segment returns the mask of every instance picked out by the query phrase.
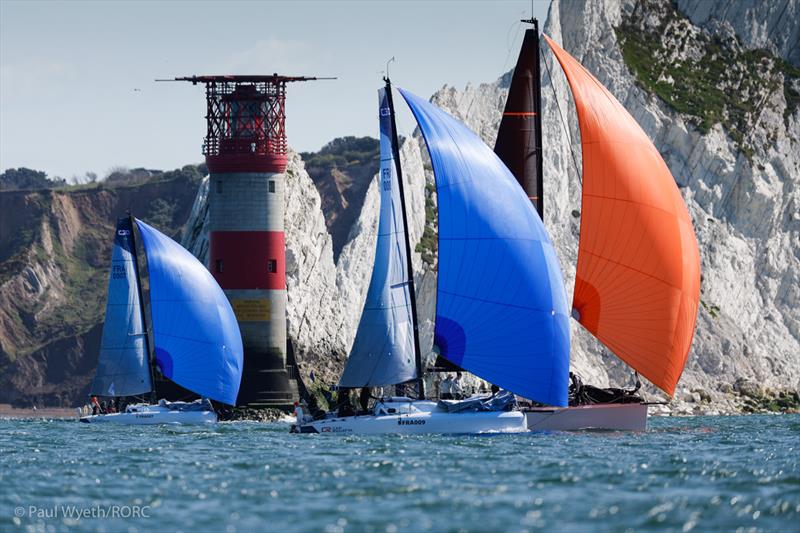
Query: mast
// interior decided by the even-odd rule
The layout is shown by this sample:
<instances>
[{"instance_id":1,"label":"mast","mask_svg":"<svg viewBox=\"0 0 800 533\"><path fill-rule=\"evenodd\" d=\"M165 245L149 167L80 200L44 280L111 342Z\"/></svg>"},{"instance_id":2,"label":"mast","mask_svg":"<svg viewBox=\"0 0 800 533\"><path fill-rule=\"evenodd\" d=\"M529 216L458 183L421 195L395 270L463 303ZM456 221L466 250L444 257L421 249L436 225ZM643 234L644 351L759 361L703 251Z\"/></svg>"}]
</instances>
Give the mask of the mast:
<instances>
[{"instance_id":1,"label":"mast","mask_svg":"<svg viewBox=\"0 0 800 533\"><path fill-rule=\"evenodd\" d=\"M539 28L537 18L520 20L534 26L526 30L517 63L514 70L494 150L515 177L543 219L543 168L541 112L541 82Z\"/></svg>"},{"instance_id":2,"label":"mast","mask_svg":"<svg viewBox=\"0 0 800 533\"><path fill-rule=\"evenodd\" d=\"M384 78L386 88L387 100L390 114L393 156L397 173L403 225L405 237L406 257L413 330L414 335L415 363L417 371L417 389L419 399L425 399L421 351L420 347L415 285L410 244L410 236L407 219L404 191L403 176L400 161L399 146L390 80L388 76Z\"/></svg>"},{"instance_id":3,"label":"mast","mask_svg":"<svg viewBox=\"0 0 800 533\"><path fill-rule=\"evenodd\" d=\"M540 217L544 222L543 209L543 199L544 195L543 184L543 162L542 145L541 96L541 77L539 31L538 19L532 18L527 21L533 25L532 30L536 49L534 57L534 70L535 76L533 85L534 89L533 97L535 138L535 155L534 153L536 168L536 186L539 192L539 197L536 206Z\"/></svg>"},{"instance_id":4,"label":"mast","mask_svg":"<svg viewBox=\"0 0 800 533\"><path fill-rule=\"evenodd\" d=\"M142 291L142 269L139 263L139 259L136 241L137 226L134 217L128 212L129 223L131 224L131 244L136 272L137 289L139 297L141 317L142 318L143 332L148 353L148 357L151 383L150 400L153 405L157 402L157 397L155 389L155 361L153 345L149 331L149 323L145 310L145 302Z\"/></svg>"}]
</instances>

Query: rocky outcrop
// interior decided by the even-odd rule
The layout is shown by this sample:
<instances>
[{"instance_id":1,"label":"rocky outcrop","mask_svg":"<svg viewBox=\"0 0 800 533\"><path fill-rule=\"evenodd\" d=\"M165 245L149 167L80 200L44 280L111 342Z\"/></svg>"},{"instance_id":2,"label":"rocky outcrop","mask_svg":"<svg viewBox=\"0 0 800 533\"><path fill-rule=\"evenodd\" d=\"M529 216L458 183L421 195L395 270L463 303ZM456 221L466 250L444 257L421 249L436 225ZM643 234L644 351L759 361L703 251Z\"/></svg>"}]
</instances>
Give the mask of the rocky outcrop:
<instances>
[{"instance_id":1,"label":"rocky outcrop","mask_svg":"<svg viewBox=\"0 0 800 533\"><path fill-rule=\"evenodd\" d=\"M677 6L694 24L702 28L715 26L719 23L728 24L748 49L761 48L766 49L796 65L800 65L800 8L800 3L792 0L772 1L768 2L717 0L677 0Z\"/></svg>"}]
</instances>

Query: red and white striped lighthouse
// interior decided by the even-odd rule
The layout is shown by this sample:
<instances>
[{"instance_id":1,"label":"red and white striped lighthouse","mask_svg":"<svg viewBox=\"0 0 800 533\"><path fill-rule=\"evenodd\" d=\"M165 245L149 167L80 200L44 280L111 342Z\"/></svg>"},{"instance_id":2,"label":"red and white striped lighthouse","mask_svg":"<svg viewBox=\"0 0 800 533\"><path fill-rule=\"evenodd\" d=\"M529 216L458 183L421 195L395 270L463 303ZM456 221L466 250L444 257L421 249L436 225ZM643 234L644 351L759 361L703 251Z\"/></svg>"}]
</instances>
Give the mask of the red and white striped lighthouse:
<instances>
[{"instance_id":1,"label":"red and white striped lighthouse","mask_svg":"<svg viewBox=\"0 0 800 533\"><path fill-rule=\"evenodd\" d=\"M207 103L207 130L203 150L210 175L208 200L209 254L208 267L229 299L237 317L243 340L245 367L237 405L291 406L296 397L296 387L291 381L286 365L286 289L284 219L285 172L287 161L287 147L285 131L285 91L287 82L312 80L317 78L275 76L197 76L175 79L205 84Z\"/></svg>"}]
</instances>

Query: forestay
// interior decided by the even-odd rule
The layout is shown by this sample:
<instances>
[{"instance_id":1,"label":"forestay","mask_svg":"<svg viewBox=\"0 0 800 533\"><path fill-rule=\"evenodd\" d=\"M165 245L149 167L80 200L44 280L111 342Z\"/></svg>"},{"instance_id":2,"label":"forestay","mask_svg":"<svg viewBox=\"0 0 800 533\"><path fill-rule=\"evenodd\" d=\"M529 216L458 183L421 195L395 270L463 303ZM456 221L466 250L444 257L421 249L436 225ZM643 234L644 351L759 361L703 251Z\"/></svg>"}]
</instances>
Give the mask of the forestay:
<instances>
[{"instance_id":1,"label":"forestay","mask_svg":"<svg viewBox=\"0 0 800 533\"><path fill-rule=\"evenodd\" d=\"M392 111L386 89L379 89L379 113L381 161L379 178L380 196L380 216L374 265L365 303L352 349L340 381L341 387L373 387L407 382L417 377L416 372L411 300L409 290L410 274L407 269L406 234L402 220L402 206L394 153L392 125Z\"/></svg>"},{"instance_id":2,"label":"forestay","mask_svg":"<svg viewBox=\"0 0 800 533\"><path fill-rule=\"evenodd\" d=\"M129 396L147 393L152 390L151 376L142 315L131 223L129 216L118 220L115 234L108 288L106 311L97 370L91 389L91 394L99 396Z\"/></svg>"},{"instance_id":3,"label":"forestay","mask_svg":"<svg viewBox=\"0 0 800 533\"><path fill-rule=\"evenodd\" d=\"M152 323L156 362L162 374L179 385L199 395L232 405L236 403L243 366L243 350L240 332L234 313L225 295L207 269L182 246L145 223L137 220L147 260Z\"/></svg>"},{"instance_id":4,"label":"forestay","mask_svg":"<svg viewBox=\"0 0 800 533\"><path fill-rule=\"evenodd\" d=\"M515 179L498 157L469 129L433 105L407 91L401 90L415 117L425 138L435 173L439 207L437 308L434 340L445 358L484 379L524 397L552 405L563 406L567 403L569 345L569 328L564 284L553 246L536 211Z\"/></svg>"}]
</instances>

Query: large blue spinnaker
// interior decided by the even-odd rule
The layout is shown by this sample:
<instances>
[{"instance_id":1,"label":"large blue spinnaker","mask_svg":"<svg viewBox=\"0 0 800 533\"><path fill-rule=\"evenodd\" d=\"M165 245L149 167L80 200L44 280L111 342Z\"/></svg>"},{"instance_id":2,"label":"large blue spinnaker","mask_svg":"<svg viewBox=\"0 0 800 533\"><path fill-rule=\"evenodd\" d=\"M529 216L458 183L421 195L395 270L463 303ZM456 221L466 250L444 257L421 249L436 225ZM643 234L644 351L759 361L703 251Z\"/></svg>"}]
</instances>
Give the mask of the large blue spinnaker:
<instances>
[{"instance_id":1,"label":"large blue spinnaker","mask_svg":"<svg viewBox=\"0 0 800 533\"><path fill-rule=\"evenodd\" d=\"M468 128L425 100L401 89L401 93L412 110L426 141L436 179L439 211L439 256L435 342L446 359L488 381L524 397L551 405L565 406L567 402L569 359L569 326L564 285L554 248L536 211L515 179L498 157Z\"/></svg>"},{"instance_id":2,"label":"large blue spinnaker","mask_svg":"<svg viewBox=\"0 0 800 533\"><path fill-rule=\"evenodd\" d=\"M103 396L130 396L148 393L152 390L150 367L142 316L137 272L134 254L132 228L130 216L118 220L115 234L108 288L106 311L97 371L90 390L92 395Z\"/></svg>"},{"instance_id":3,"label":"large blue spinnaker","mask_svg":"<svg viewBox=\"0 0 800 533\"><path fill-rule=\"evenodd\" d=\"M243 367L243 346L235 315L224 293L207 269L182 246L140 220L136 220L147 259L151 313L156 362L163 376L198 395L232 405L236 403Z\"/></svg>"},{"instance_id":4,"label":"large blue spinnaker","mask_svg":"<svg viewBox=\"0 0 800 533\"><path fill-rule=\"evenodd\" d=\"M375 260L368 292L353 346L339 384L343 387L369 387L396 384L409 381L417 377L415 358L414 336L410 292L410 274L407 267L406 244L406 234L403 226L398 178L395 162L390 110L386 89L382 87L379 91L379 113L381 160L379 183L381 197L379 224Z\"/></svg>"}]
</instances>

